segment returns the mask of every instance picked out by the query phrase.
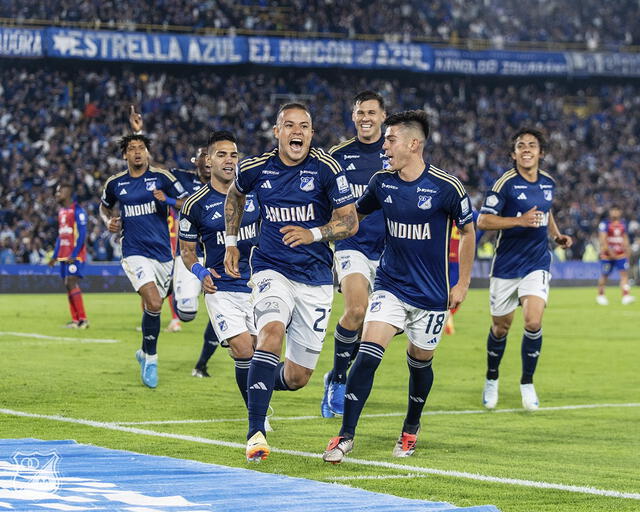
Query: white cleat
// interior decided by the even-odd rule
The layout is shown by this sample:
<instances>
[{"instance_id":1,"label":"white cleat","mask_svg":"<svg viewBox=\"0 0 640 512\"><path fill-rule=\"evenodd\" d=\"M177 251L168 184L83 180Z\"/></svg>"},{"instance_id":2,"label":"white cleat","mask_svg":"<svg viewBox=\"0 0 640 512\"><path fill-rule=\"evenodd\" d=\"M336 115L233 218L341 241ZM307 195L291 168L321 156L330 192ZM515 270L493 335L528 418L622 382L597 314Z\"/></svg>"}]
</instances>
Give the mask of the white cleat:
<instances>
[{"instance_id":1,"label":"white cleat","mask_svg":"<svg viewBox=\"0 0 640 512\"><path fill-rule=\"evenodd\" d=\"M604 295L597 295L596 300L597 304L602 305L600 306L605 306L609 305L609 302L606 296Z\"/></svg>"},{"instance_id":2,"label":"white cleat","mask_svg":"<svg viewBox=\"0 0 640 512\"><path fill-rule=\"evenodd\" d=\"M492 380L486 379L483 391L482 400L484 406L488 409L493 409L496 407L498 400L498 379Z\"/></svg>"},{"instance_id":3,"label":"white cleat","mask_svg":"<svg viewBox=\"0 0 640 512\"><path fill-rule=\"evenodd\" d=\"M635 297L631 295L627 295L623 296L621 301L623 305L628 305L633 303L634 301L635 303Z\"/></svg>"},{"instance_id":4,"label":"white cleat","mask_svg":"<svg viewBox=\"0 0 640 512\"><path fill-rule=\"evenodd\" d=\"M165 330L167 332L178 332L182 330L181 324L179 319L177 318L173 318L170 322Z\"/></svg>"},{"instance_id":5,"label":"white cleat","mask_svg":"<svg viewBox=\"0 0 640 512\"><path fill-rule=\"evenodd\" d=\"M346 438L342 436L336 436L330 440L327 447L324 452L322 457L325 462L329 462L333 464L338 464L342 462L344 458L344 456L352 451L354 446L354 442L353 438Z\"/></svg>"},{"instance_id":6,"label":"white cleat","mask_svg":"<svg viewBox=\"0 0 640 512\"><path fill-rule=\"evenodd\" d=\"M524 409L530 411L536 411L539 407L539 401L533 384L521 384L520 388L522 399L522 404Z\"/></svg>"}]
</instances>

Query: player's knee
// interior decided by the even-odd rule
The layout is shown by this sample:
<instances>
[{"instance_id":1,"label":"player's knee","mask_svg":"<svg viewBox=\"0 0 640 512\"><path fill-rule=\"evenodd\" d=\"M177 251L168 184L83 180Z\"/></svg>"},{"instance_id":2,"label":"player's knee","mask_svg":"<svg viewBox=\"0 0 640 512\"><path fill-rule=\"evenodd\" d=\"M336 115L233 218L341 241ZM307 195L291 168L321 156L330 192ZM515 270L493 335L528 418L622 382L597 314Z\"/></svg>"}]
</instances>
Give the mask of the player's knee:
<instances>
[{"instance_id":1,"label":"player's knee","mask_svg":"<svg viewBox=\"0 0 640 512\"><path fill-rule=\"evenodd\" d=\"M189 322L195 319L197 314L197 311L185 311L178 308L177 310L176 308L176 313L179 319L184 322Z\"/></svg>"},{"instance_id":2,"label":"player's knee","mask_svg":"<svg viewBox=\"0 0 640 512\"><path fill-rule=\"evenodd\" d=\"M538 320L526 320L525 323L525 329L531 332L535 332L539 331L542 327L542 322Z\"/></svg>"},{"instance_id":3,"label":"player's knee","mask_svg":"<svg viewBox=\"0 0 640 512\"><path fill-rule=\"evenodd\" d=\"M159 296L158 298L149 298L145 300L145 308L146 310L154 313L158 313L161 311L162 307L162 300Z\"/></svg>"},{"instance_id":4,"label":"player's knee","mask_svg":"<svg viewBox=\"0 0 640 512\"><path fill-rule=\"evenodd\" d=\"M310 375L300 372L296 372L291 375L286 375L286 383L290 390L295 390L299 389L303 387L308 383L310 379Z\"/></svg>"},{"instance_id":5,"label":"player's knee","mask_svg":"<svg viewBox=\"0 0 640 512\"><path fill-rule=\"evenodd\" d=\"M491 329L493 334L496 338L503 338L509 333L510 323L502 322L494 322Z\"/></svg>"},{"instance_id":6,"label":"player's knee","mask_svg":"<svg viewBox=\"0 0 640 512\"><path fill-rule=\"evenodd\" d=\"M345 311L345 315L353 324L357 324L359 326L363 325L364 319L366 314L367 304L348 305Z\"/></svg>"}]
</instances>

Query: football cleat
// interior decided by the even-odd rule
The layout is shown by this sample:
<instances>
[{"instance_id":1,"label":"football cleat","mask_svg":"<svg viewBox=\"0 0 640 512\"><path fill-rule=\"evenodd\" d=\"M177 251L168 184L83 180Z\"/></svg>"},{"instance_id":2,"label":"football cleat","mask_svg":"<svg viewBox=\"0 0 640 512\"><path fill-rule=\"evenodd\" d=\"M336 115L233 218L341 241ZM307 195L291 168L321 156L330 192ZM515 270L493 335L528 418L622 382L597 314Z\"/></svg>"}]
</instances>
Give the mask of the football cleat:
<instances>
[{"instance_id":1,"label":"football cleat","mask_svg":"<svg viewBox=\"0 0 640 512\"><path fill-rule=\"evenodd\" d=\"M246 450L246 457L248 462L258 462L267 458L270 453L270 449L263 432L258 431L247 441Z\"/></svg>"},{"instance_id":2,"label":"football cleat","mask_svg":"<svg viewBox=\"0 0 640 512\"><path fill-rule=\"evenodd\" d=\"M191 374L193 377L202 378L209 378L210 374L208 372L207 367L208 366L205 365L201 366L197 366L193 369Z\"/></svg>"},{"instance_id":3,"label":"football cleat","mask_svg":"<svg viewBox=\"0 0 640 512\"><path fill-rule=\"evenodd\" d=\"M77 329L78 327L78 322L76 321L71 321L67 323L62 327L69 329Z\"/></svg>"},{"instance_id":4,"label":"football cleat","mask_svg":"<svg viewBox=\"0 0 640 512\"><path fill-rule=\"evenodd\" d=\"M408 457L412 455L415 451L416 446L417 442L417 437L419 433L420 429L414 434L410 434L406 432L402 432L395 445L391 454L395 457Z\"/></svg>"},{"instance_id":5,"label":"football cleat","mask_svg":"<svg viewBox=\"0 0 640 512\"><path fill-rule=\"evenodd\" d=\"M600 306L605 306L609 305L609 302L606 296L604 295L597 295L596 300L597 304L602 305Z\"/></svg>"},{"instance_id":6,"label":"football cleat","mask_svg":"<svg viewBox=\"0 0 640 512\"><path fill-rule=\"evenodd\" d=\"M329 382L328 397L328 404L331 411L334 414L338 416L342 416L344 412L345 393L346 389L346 383Z\"/></svg>"},{"instance_id":7,"label":"football cleat","mask_svg":"<svg viewBox=\"0 0 640 512\"><path fill-rule=\"evenodd\" d=\"M89 324L88 320L84 319L79 321L77 327L79 329L87 329L89 328Z\"/></svg>"},{"instance_id":8,"label":"football cleat","mask_svg":"<svg viewBox=\"0 0 640 512\"><path fill-rule=\"evenodd\" d=\"M146 355L143 351L142 349L138 349L135 354L136 359L140 366L141 370L140 375L142 380L144 381L144 369L146 361Z\"/></svg>"},{"instance_id":9,"label":"football cleat","mask_svg":"<svg viewBox=\"0 0 640 512\"><path fill-rule=\"evenodd\" d=\"M269 418L265 416L264 427L265 432L273 432L274 430L270 423Z\"/></svg>"},{"instance_id":10,"label":"football cleat","mask_svg":"<svg viewBox=\"0 0 640 512\"><path fill-rule=\"evenodd\" d=\"M324 384L324 388L323 397L321 403L321 416L324 418L330 418L334 417L334 414L329 407L329 396L328 398L329 390L329 384L328 379L330 372L327 372L324 376L323 380Z\"/></svg>"},{"instance_id":11,"label":"football cleat","mask_svg":"<svg viewBox=\"0 0 640 512\"><path fill-rule=\"evenodd\" d=\"M536 411L539 407L539 401L533 383L529 384L521 384L520 388L522 399L522 404L525 410L532 411Z\"/></svg>"},{"instance_id":12,"label":"football cleat","mask_svg":"<svg viewBox=\"0 0 640 512\"><path fill-rule=\"evenodd\" d=\"M336 436L330 440L322 456L323 460L330 463L337 464L342 462L345 455L352 451L354 446L354 442L353 438L347 438L343 436Z\"/></svg>"},{"instance_id":13,"label":"football cleat","mask_svg":"<svg viewBox=\"0 0 640 512\"><path fill-rule=\"evenodd\" d=\"M624 295L621 300L621 303L624 305L628 305L633 303L634 301L635 303L635 296L629 295Z\"/></svg>"},{"instance_id":14,"label":"football cleat","mask_svg":"<svg viewBox=\"0 0 640 512\"><path fill-rule=\"evenodd\" d=\"M142 373L142 380L145 385L150 388L156 388L158 384L158 380L157 361L150 362L146 360Z\"/></svg>"},{"instance_id":15,"label":"football cleat","mask_svg":"<svg viewBox=\"0 0 640 512\"><path fill-rule=\"evenodd\" d=\"M182 330L181 324L179 319L177 318L173 318L170 322L165 330L167 332L178 332Z\"/></svg>"},{"instance_id":16,"label":"football cleat","mask_svg":"<svg viewBox=\"0 0 640 512\"><path fill-rule=\"evenodd\" d=\"M498 379L492 380L486 379L483 391L482 400L484 406L488 409L493 409L496 407L498 400Z\"/></svg>"}]
</instances>

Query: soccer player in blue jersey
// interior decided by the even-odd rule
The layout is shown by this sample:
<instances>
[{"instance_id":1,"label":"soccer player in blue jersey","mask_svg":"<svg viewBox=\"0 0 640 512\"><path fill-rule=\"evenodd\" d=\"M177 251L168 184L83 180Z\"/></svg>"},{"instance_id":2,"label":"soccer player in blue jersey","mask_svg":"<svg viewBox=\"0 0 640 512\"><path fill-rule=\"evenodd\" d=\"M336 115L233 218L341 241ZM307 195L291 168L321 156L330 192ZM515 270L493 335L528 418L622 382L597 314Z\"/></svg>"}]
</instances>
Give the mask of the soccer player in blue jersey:
<instances>
[{"instance_id":1,"label":"soccer player in blue jersey","mask_svg":"<svg viewBox=\"0 0 640 512\"><path fill-rule=\"evenodd\" d=\"M521 348L522 370L520 386L523 407L527 410L537 410L540 404L533 383L533 377L539 357L542 343L542 319L549 292L551 254L548 239L549 235L557 244L566 249L573 243L570 237L560 233L552 213L555 182L547 172L539 168L545 149L545 138L538 129L526 128L517 131L511 138L510 155L514 162L514 168L504 173L487 193L478 220L478 227L483 230L499 230L490 276L490 307L492 322L487 341L487 359L488 367L483 394L483 403L486 408L494 410L498 401L498 388L499 366L505 350L507 336L517 307L521 304L524 318L524 331Z\"/></svg>"},{"instance_id":2,"label":"soccer player in blue jersey","mask_svg":"<svg viewBox=\"0 0 640 512\"><path fill-rule=\"evenodd\" d=\"M160 329L160 317L163 300L169 288L173 264L167 220L167 204L157 199L153 192L159 190L176 201L179 208L187 192L169 171L151 167L149 154L150 140L143 135L133 134L121 138L120 149L127 163L127 169L112 176L106 181L101 199L100 215L111 233L122 233L122 265L130 281L143 300L142 335L142 348L135 353L140 366L142 382L148 387L155 388L158 382L157 365L157 340ZM113 210L117 202L121 205L119 214Z\"/></svg>"},{"instance_id":3,"label":"soccer player in blue jersey","mask_svg":"<svg viewBox=\"0 0 640 512\"><path fill-rule=\"evenodd\" d=\"M247 194L254 193L260 206L262 223L258 243L251 256L254 315L258 332L257 345L249 370L248 393L249 424L246 454L248 460L265 459L270 451L265 436L264 421L273 390L296 390L306 385L317 363L330 315L333 295L332 253L327 242L345 238L356 233L358 225L352 194L344 172L336 161L322 150L310 147L313 131L311 115L306 106L298 103L288 103L279 108L274 132L279 147L262 155L243 160L234 184L229 189L225 205L226 241L225 270L227 274L237 278L241 277L237 239ZM279 362L285 332L288 336L284 363Z\"/></svg>"},{"instance_id":4,"label":"soccer player in blue jersey","mask_svg":"<svg viewBox=\"0 0 640 512\"><path fill-rule=\"evenodd\" d=\"M175 250L176 255L174 260L172 290L173 297L168 297L174 301L176 317L169 323L168 331L173 331L180 326L180 321L187 322L194 320L197 314L199 305L199 299L202 289L200 281L186 268L180 256L180 245ZM191 162L196 165L196 172L174 168L170 170L190 196L208 184L211 178L211 170L206 147L200 147ZM207 363L219 345L219 341L212 326L210 321L205 328L203 339L203 344L200 356L192 372L192 376L202 378L210 376L207 369ZM142 116L131 104L129 120L131 128L134 133L142 133L144 125ZM170 204L175 210L176 200L166 195L161 190L157 190L153 192L157 200ZM204 258L201 243L196 246L197 257L202 265ZM177 219L177 213L172 213L173 219Z\"/></svg>"},{"instance_id":5,"label":"soccer player in blue jersey","mask_svg":"<svg viewBox=\"0 0 640 512\"><path fill-rule=\"evenodd\" d=\"M433 382L432 359L443 332L449 308L455 308L465 299L469 285L475 247L475 239L470 200L458 179L424 161L423 152L430 128L425 111L413 110L393 114L386 119L385 141L383 146L391 169L374 174L363 196L357 201L357 210L360 217L382 210L386 232L385 244L365 319L360 348L347 380L344 412L340 434L331 439L323 455L325 462L338 463L353 449L355 432L360 415L373 386L375 372L389 343L401 329L408 335L407 362L409 370L408 408L400 436L392 452L395 457L411 456L415 450L422 412ZM449 286L448 263L449 246L453 221L461 232L460 245L459 281L453 288Z\"/></svg>"},{"instance_id":6,"label":"soccer player in blue jersey","mask_svg":"<svg viewBox=\"0 0 640 512\"><path fill-rule=\"evenodd\" d=\"M357 353L357 344L367 308L368 298L373 286L375 274L383 247L385 232L382 210L371 214L359 224L358 234L336 242L334 267L344 300L344 311L337 324L334 336L334 366L324 377L325 390L321 404L321 413L324 418L343 414L346 383L348 367ZM362 91L355 96L353 103L352 119L356 128L357 136L330 149L329 153L338 161L344 170L356 199L362 195L374 173L388 167L388 162L383 149L382 125L386 116L383 97L372 91Z\"/></svg>"},{"instance_id":7,"label":"soccer player in blue jersey","mask_svg":"<svg viewBox=\"0 0 640 512\"><path fill-rule=\"evenodd\" d=\"M249 301L251 290L247 284L250 277L249 255L257 239L260 215L258 202L253 195L247 195L237 243L239 254L239 278L232 277L224 273L225 233L224 204L227 192L234 179L238 162L238 150L234 135L227 131L215 131L210 137L207 152L207 159L211 168L210 182L202 187L185 201L180 214L179 230L181 255L182 262L200 282L205 293L205 303L217 338L228 342L235 365L236 382L247 405L247 380L250 362L253 355L256 331L254 326L252 306ZM207 258L203 261L198 255L198 248L202 244Z\"/></svg>"}]
</instances>

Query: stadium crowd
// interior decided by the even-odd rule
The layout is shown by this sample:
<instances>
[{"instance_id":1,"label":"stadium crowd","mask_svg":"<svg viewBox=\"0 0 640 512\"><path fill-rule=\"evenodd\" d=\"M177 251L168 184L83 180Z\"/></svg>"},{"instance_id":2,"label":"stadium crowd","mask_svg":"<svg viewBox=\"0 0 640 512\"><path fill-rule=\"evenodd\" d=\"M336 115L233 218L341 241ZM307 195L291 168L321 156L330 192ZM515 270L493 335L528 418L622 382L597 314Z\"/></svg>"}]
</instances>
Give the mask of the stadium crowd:
<instances>
[{"instance_id":1,"label":"stadium crowd","mask_svg":"<svg viewBox=\"0 0 640 512\"><path fill-rule=\"evenodd\" d=\"M513 0L483 0L475 3L462 0L440 0L429 2L429 9L421 0L389 0L382 2L343 0L291 0L287 2L276 2L272 0L189 0L167 1L163 0L83 1L58 0L47 2L0 0L0 18L14 18L20 23L36 20L86 22L97 28L128 30L144 29L144 25L163 25L169 30L179 28L200 29L204 28L246 30L258 32L298 32L336 34L351 37L359 35L376 35L407 40L419 38L453 44L462 39L480 39L490 41L495 48L518 42L578 43L590 49L609 48L640 44L640 4L634 0L568 2L561 0L532 0L528 2Z\"/></svg>"},{"instance_id":2,"label":"stadium crowd","mask_svg":"<svg viewBox=\"0 0 640 512\"><path fill-rule=\"evenodd\" d=\"M512 165L505 144L510 133L522 125L537 124L549 134L551 146L543 165L558 180L557 220L561 229L577 239L567 257L579 260L597 238L597 222L613 202L621 205L630 224L631 237L640 243L640 168L640 91L637 85L602 82L562 82L480 83L458 78L433 78L427 80L407 74L400 83L394 75L362 77L362 73L323 73L277 70L250 73L221 68L184 74L183 69L165 73L152 68L124 71L120 68L81 70L49 65L25 66L4 65L0 80L0 208L0 263L42 263L55 242L57 207L52 192L62 177L74 180L77 198L89 213L88 252L93 261L119 260L119 243L107 233L97 214L101 187L108 176L125 168L115 140L128 131L128 107L134 103L144 116L145 130L153 138L152 156L158 166L193 169L190 160L211 129L231 129L237 134L243 154L256 154L274 146L271 129L278 104L294 97L308 103L314 113L315 145L326 148L353 135L349 101L355 91L371 88L382 92L391 111L423 107L430 115L433 130L426 150L428 160L460 177L477 206L492 181Z\"/></svg>"}]
</instances>

